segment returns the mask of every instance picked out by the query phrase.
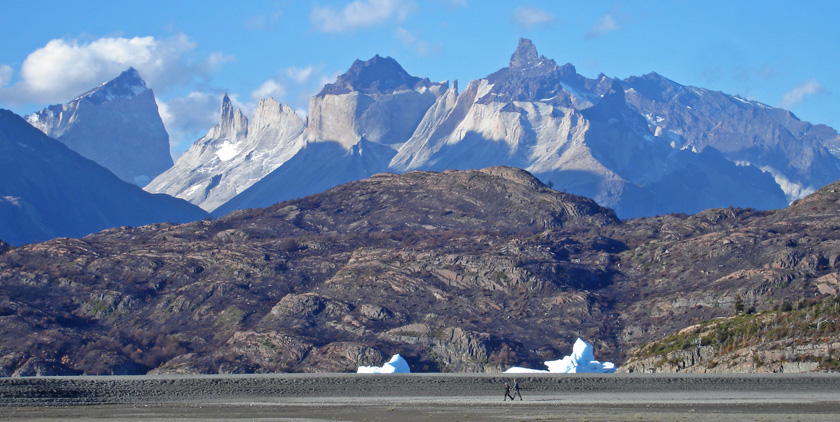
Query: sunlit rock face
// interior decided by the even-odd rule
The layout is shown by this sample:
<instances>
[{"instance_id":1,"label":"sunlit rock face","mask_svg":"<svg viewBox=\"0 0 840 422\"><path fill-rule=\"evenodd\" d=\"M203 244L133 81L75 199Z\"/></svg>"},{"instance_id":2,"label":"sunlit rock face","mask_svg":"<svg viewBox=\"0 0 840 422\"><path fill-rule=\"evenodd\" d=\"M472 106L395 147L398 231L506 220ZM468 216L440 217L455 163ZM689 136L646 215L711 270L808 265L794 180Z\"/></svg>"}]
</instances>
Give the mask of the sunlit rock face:
<instances>
[{"instance_id":1,"label":"sunlit rock face","mask_svg":"<svg viewBox=\"0 0 840 422\"><path fill-rule=\"evenodd\" d=\"M83 156L96 162L109 170L123 180L142 186L173 165L170 153L169 138L159 113L153 91L148 88L136 70L130 68L117 77L63 105L54 105L26 117L28 122L51 137L60 141Z\"/></svg>"},{"instance_id":2,"label":"sunlit rock face","mask_svg":"<svg viewBox=\"0 0 840 422\"><path fill-rule=\"evenodd\" d=\"M185 199L209 211L223 204L261 179L297 153L304 145L304 122L291 107L279 103L271 98L260 101L250 124L240 110L234 110L230 99L226 94L221 102L219 123L208 131L206 135L194 143L179 159L174 166L152 181L145 189L150 192L165 193Z\"/></svg>"}]
</instances>

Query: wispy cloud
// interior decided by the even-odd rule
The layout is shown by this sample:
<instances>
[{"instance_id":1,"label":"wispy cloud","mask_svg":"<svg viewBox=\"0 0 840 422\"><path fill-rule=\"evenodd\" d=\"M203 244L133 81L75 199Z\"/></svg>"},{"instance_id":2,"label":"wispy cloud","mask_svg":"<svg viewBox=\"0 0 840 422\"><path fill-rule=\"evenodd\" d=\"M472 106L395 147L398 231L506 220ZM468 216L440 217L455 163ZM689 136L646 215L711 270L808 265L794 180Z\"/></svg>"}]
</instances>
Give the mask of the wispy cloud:
<instances>
[{"instance_id":1,"label":"wispy cloud","mask_svg":"<svg viewBox=\"0 0 840 422\"><path fill-rule=\"evenodd\" d=\"M280 69L275 75L265 81L249 94L250 102L243 104L243 109L249 111L255 108L257 101L270 97L279 102L289 105L297 110L306 110L310 99L315 94L326 84L334 81L338 74L329 75L324 73L322 64L301 67L292 66Z\"/></svg>"},{"instance_id":2,"label":"wispy cloud","mask_svg":"<svg viewBox=\"0 0 840 422\"><path fill-rule=\"evenodd\" d=\"M519 24L522 31L527 31L535 26L552 23L556 18L554 14L542 9L530 7L521 7L514 10L513 19L515 22Z\"/></svg>"},{"instance_id":3,"label":"wispy cloud","mask_svg":"<svg viewBox=\"0 0 840 422\"><path fill-rule=\"evenodd\" d=\"M805 101L807 97L822 94L826 92L825 87L815 79L811 79L783 94L782 101L777 105L782 108L789 109L801 104Z\"/></svg>"},{"instance_id":4,"label":"wispy cloud","mask_svg":"<svg viewBox=\"0 0 840 422\"><path fill-rule=\"evenodd\" d=\"M206 76L208 72L222 63L235 59L220 53L212 53L206 60L195 62L188 57L197 45L185 35L179 34L170 38L158 39L151 37L117 38L101 38L91 42L82 42L72 39L55 39L28 55L20 69L20 80L12 86L0 90L0 100L15 104L31 102L40 103L54 103L65 102L90 89L117 76L129 67L136 68L149 86L159 92L175 86L186 84L197 78Z\"/></svg>"},{"instance_id":5,"label":"wispy cloud","mask_svg":"<svg viewBox=\"0 0 840 422\"><path fill-rule=\"evenodd\" d=\"M246 29L259 30L266 30L274 28L277 24L282 16L282 12L278 11L275 11L270 13L260 14L252 16L244 22L244 26Z\"/></svg>"},{"instance_id":6,"label":"wispy cloud","mask_svg":"<svg viewBox=\"0 0 840 422\"><path fill-rule=\"evenodd\" d=\"M315 74L316 70L316 66L309 66L302 68L293 66L286 68L285 72L288 77L298 84L302 84L308 81Z\"/></svg>"},{"instance_id":7,"label":"wispy cloud","mask_svg":"<svg viewBox=\"0 0 840 422\"><path fill-rule=\"evenodd\" d=\"M587 40L596 38L617 30L620 29L620 26L613 14L607 14L597 19L593 26L590 30L585 36Z\"/></svg>"},{"instance_id":8,"label":"wispy cloud","mask_svg":"<svg viewBox=\"0 0 840 422\"><path fill-rule=\"evenodd\" d=\"M6 65L2 64L4 65L0 65L0 87L6 87L10 82L13 74L13 70L11 66Z\"/></svg>"},{"instance_id":9,"label":"wispy cloud","mask_svg":"<svg viewBox=\"0 0 840 422\"><path fill-rule=\"evenodd\" d=\"M287 90L286 85L281 81L277 79L269 79L261 84L257 89L253 91L250 95L251 100L256 101L270 97L280 102L285 97Z\"/></svg>"},{"instance_id":10,"label":"wispy cloud","mask_svg":"<svg viewBox=\"0 0 840 422\"><path fill-rule=\"evenodd\" d=\"M310 21L317 32L334 33L349 32L381 24L388 21L401 22L412 12L415 7L413 1L407 0L355 0L340 10L333 7L323 7L315 6L310 15Z\"/></svg>"},{"instance_id":11,"label":"wispy cloud","mask_svg":"<svg viewBox=\"0 0 840 422\"><path fill-rule=\"evenodd\" d=\"M442 47L440 44L435 43L431 44L421 39L415 34L403 28L396 28L396 36L404 46L413 50L422 56L426 56L440 51Z\"/></svg>"},{"instance_id":12,"label":"wispy cloud","mask_svg":"<svg viewBox=\"0 0 840 422\"><path fill-rule=\"evenodd\" d=\"M219 123L219 113L222 93L216 93L198 92L194 91L185 96L172 99L167 102L157 100L160 115L170 136L170 148L174 151L180 151L203 135L208 129Z\"/></svg>"}]
</instances>

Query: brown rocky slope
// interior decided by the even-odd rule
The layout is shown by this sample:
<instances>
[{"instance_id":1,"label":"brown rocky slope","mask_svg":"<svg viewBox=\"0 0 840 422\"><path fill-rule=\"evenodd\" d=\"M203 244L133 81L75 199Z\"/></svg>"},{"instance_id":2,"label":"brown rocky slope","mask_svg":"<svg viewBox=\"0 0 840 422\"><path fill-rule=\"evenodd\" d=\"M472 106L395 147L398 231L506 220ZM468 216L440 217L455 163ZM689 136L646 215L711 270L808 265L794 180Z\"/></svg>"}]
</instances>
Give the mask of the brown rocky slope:
<instances>
[{"instance_id":1,"label":"brown rocky slope","mask_svg":"<svg viewBox=\"0 0 840 422\"><path fill-rule=\"evenodd\" d=\"M623 222L588 199L553 191L522 170L497 167L478 171L414 172L401 175L383 174L264 209L237 211L215 221L112 229L81 239L61 239L10 249L0 255L0 375L148 373L208 373L349 371L359 365L380 364L392 353L401 353L416 371L498 371L512 365L540 367L541 362L568 354L577 335L595 343L597 358L621 363L633 348L704 320L732 315L736 296L760 311L807 297L836 294L840 255L838 240L840 184L831 185L783 210L759 212L740 209L712 209L693 216L671 215Z\"/></svg>"},{"instance_id":2,"label":"brown rocky slope","mask_svg":"<svg viewBox=\"0 0 840 422\"><path fill-rule=\"evenodd\" d=\"M477 171L380 175L316 195L264 209L235 212L216 221L113 229L80 239L60 239L13 249L0 255L0 367L3 375L308 371L348 371L360 364L379 364L394 352L407 356L416 371L496 371L512 364L534 364L559 355L577 335L611 339L613 328L605 300L585 290L586 280L609 280L611 262L572 263L550 245L528 239L548 230L586 228L620 224L613 213L586 199L553 191L523 171L507 168L493 168ZM615 342L607 342L604 349L615 354Z\"/></svg>"}]
</instances>

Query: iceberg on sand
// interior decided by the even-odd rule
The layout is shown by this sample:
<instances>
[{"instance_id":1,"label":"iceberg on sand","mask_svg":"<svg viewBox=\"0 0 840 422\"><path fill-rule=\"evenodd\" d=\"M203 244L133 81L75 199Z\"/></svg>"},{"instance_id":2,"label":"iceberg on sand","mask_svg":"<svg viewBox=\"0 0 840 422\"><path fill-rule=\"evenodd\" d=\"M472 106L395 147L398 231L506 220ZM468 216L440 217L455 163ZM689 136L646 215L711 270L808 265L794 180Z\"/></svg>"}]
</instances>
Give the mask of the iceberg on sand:
<instances>
[{"instance_id":1,"label":"iceberg on sand","mask_svg":"<svg viewBox=\"0 0 840 422\"><path fill-rule=\"evenodd\" d=\"M612 373L616 371L615 365L611 362L599 362L594 359L593 346L578 337L573 347L573 354L558 360L543 362L549 370L538 370L529 368L515 367L509 369L504 373Z\"/></svg>"},{"instance_id":2,"label":"iceberg on sand","mask_svg":"<svg viewBox=\"0 0 840 422\"><path fill-rule=\"evenodd\" d=\"M375 373L373 374L381 373L385 374L400 373L410 373L410 369L405 359L398 354L395 354L390 360L381 367L373 366L360 366L357 371L357 373Z\"/></svg>"}]
</instances>

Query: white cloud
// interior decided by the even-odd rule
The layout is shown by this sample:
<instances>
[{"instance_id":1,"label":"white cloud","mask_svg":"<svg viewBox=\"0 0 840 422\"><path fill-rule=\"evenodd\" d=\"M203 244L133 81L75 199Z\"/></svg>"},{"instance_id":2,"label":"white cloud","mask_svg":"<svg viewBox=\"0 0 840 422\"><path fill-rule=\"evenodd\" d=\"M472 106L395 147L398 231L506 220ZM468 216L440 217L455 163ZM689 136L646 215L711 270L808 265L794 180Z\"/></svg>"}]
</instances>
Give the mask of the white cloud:
<instances>
[{"instance_id":1,"label":"white cloud","mask_svg":"<svg viewBox=\"0 0 840 422\"><path fill-rule=\"evenodd\" d=\"M620 26L612 14L608 14L603 16L598 19L590 30L585 36L585 39L591 39L599 37L613 31L620 29Z\"/></svg>"},{"instance_id":2,"label":"white cloud","mask_svg":"<svg viewBox=\"0 0 840 422\"><path fill-rule=\"evenodd\" d=\"M276 79L269 79L262 84L255 90L250 95L251 100L256 101L270 97L271 97L280 102L286 94L286 86L280 81Z\"/></svg>"},{"instance_id":3,"label":"white cloud","mask_svg":"<svg viewBox=\"0 0 840 422\"><path fill-rule=\"evenodd\" d=\"M0 64L0 87L6 87L10 82L13 74L13 70L9 65Z\"/></svg>"},{"instance_id":4,"label":"white cloud","mask_svg":"<svg viewBox=\"0 0 840 422\"><path fill-rule=\"evenodd\" d=\"M72 39L55 39L30 54L21 66L20 81L0 93L0 99L12 103L59 103L66 102L86 91L117 76L128 67L135 67L149 86L161 93L171 87L190 83L197 77L203 77L217 65L234 59L219 53L214 53L206 60L194 64L187 55L196 48L196 44L183 33L164 39L157 39L153 37L115 38L101 38L91 42L82 42Z\"/></svg>"},{"instance_id":5,"label":"white cloud","mask_svg":"<svg viewBox=\"0 0 840 422\"><path fill-rule=\"evenodd\" d=\"M401 22L414 10L414 3L410 0L355 0L340 10L332 7L323 7L315 6L310 15L310 22L318 32L348 32L377 25L388 21Z\"/></svg>"},{"instance_id":6,"label":"white cloud","mask_svg":"<svg viewBox=\"0 0 840 422\"><path fill-rule=\"evenodd\" d=\"M222 64L234 61L236 60L236 57L232 55L226 55L221 52L212 52L209 56L207 60L207 67L211 70L217 67Z\"/></svg>"},{"instance_id":7,"label":"white cloud","mask_svg":"<svg viewBox=\"0 0 840 422\"><path fill-rule=\"evenodd\" d=\"M419 39L417 35L403 28L396 28L396 36L405 47L412 49L422 56L425 56L430 54L439 52L442 48L440 44L430 44L423 40Z\"/></svg>"},{"instance_id":8,"label":"white cloud","mask_svg":"<svg viewBox=\"0 0 840 422\"><path fill-rule=\"evenodd\" d=\"M523 31L527 31L533 27L539 25L550 23L555 20L555 15L542 9L529 7L521 7L514 10L513 20L518 23Z\"/></svg>"},{"instance_id":9,"label":"white cloud","mask_svg":"<svg viewBox=\"0 0 840 422\"><path fill-rule=\"evenodd\" d=\"M201 92L194 91L183 97L177 97L165 103L158 99L158 109L165 126L170 136L170 148L175 151L181 151L185 149L193 142L205 134L210 128L219 123L219 118L221 99L221 94Z\"/></svg>"},{"instance_id":10,"label":"white cloud","mask_svg":"<svg viewBox=\"0 0 840 422\"><path fill-rule=\"evenodd\" d=\"M807 81L789 91L784 94L782 100L778 106L782 108L789 109L803 103L807 97L825 93L825 89L823 85L819 83L816 79L811 79Z\"/></svg>"},{"instance_id":11,"label":"white cloud","mask_svg":"<svg viewBox=\"0 0 840 422\"><path fill-rule=\"evenodd\" d=\"M302 84L309 80L312 77L316 70L314 66L310 66L303 68L298 68L293 66L286 69L286 75L291 79L297 83Z\"/></svg>"}]
</instances>

